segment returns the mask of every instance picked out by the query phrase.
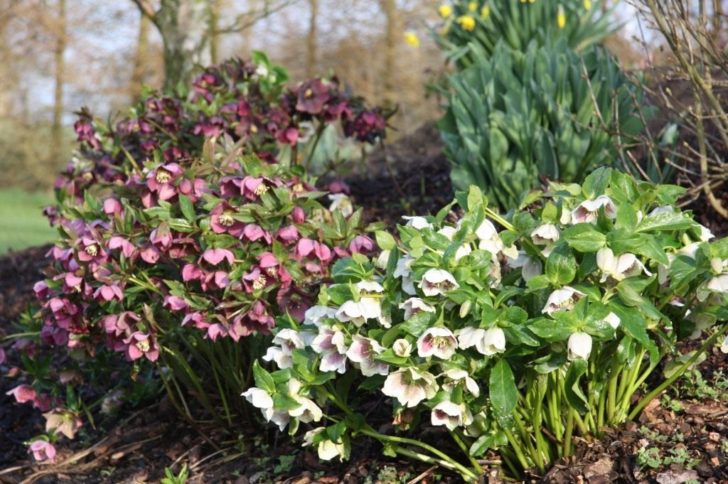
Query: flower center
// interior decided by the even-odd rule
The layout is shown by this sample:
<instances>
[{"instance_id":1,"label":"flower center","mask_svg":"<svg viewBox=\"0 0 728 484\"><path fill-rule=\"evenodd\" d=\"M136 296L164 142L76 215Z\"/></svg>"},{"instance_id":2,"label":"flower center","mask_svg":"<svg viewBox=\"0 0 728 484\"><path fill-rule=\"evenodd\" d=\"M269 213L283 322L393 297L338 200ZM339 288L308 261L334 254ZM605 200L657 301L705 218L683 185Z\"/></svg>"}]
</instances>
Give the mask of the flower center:
<instances>
[{"instance_id":1,"label":"flower center","mask_svg":"<svg viewBox=\"0 0 728 484\"><path fill-rule=\"evenodd\" d=\"M276 274L276 268L274 267L270 267L266 269L266 272L269 276L274 277Z\"/></svg>"},{"instance_id":2,"label":"flower center","mask_svg":"<svg viewBox=\"0 0 728 484\"><path fill-rule=\"evenodd\" d=\"M226 211L224 212L218 216L218 220L219 224L225 227L229 227L233 225L234 224L234 220L232 214Z\"/></svg>"},{"instance_id":3,"label":"flower center","mask_svg":"<svg viewBox=\"0 0 728 484\"><path fill-rule=\"evenodd\" d=\"M263 183L259 184L254 190L254 193L258 196L260 196L265 193L268 189L268 187Z\"/></svg>"},{"instance_id":4,"label":"flower center","mask_svg":"<svg viewBox=\"0 0 728 484\"><path fill-rule=\"evenodd\" d=\"M266 286L267 280L265 276L264 275L260 275L259 277L255 279L252 285L252 286L254 290L258 290L262 289Z\"/></svg>"},{"instance_id":5,"label":"flower center","mask_svg":"<svg viewBox=\"0 0 728 484\"><path fill-rule=\"evenodd\" d=\"M258 129L257 126L251 124L250 131L252 134L256 134L258 133Z\"/></svg>"},{"instance_id":6,"label":"flower center","mask_svg":"<svg viewBox=\"0 0 728 484\"><path fill-rule=\"evenodd\" d=\"M313 90L309 88L305 91L304 96L306 98L312 98L314 93L313 94Z\"/></svg>"},{"instance_id":7,"label":"flower center","mask_svg":"<svg viewBox=\"0 0 728 484\"><path fill-rule=\"evenodd\" d=\"M98 248L95 244L91 244L93 245L86 246L84 250L89 256L94 257L98 254Z\"/></svg>"},{"instance_id":8,"label":"flower center","mask_svg":"<svg viewBox=\"0 0 728 484\"><path fill-rule=\"evenodd\" d=\"M166 170L162 169L161 169L157 171L155 178L158 183L162 184L166 184L170 182L172 178L172 177L171 173Z\"/></svg>"},{"instance_id":9,"label":"flower center","mask_svg":"<svg viewBox=\"0 0 728 484\"><path fill-rule=\"evenodd\" d=\"M439 349L449 348L450 342L449 338L442 336L436 336L432 338L432 344Z\"/></svg>"},{"instance_id":10,"label":"flower center","mask_svg":"<svg viewBox=\"0 0 728 484\"><path fill-rule=\"evenodd\" d=\"M144 353L148 352L150 349L150 345L148 340L141 340L136 343L136 347L141 351Z\"/></svg>"}]
</instances>

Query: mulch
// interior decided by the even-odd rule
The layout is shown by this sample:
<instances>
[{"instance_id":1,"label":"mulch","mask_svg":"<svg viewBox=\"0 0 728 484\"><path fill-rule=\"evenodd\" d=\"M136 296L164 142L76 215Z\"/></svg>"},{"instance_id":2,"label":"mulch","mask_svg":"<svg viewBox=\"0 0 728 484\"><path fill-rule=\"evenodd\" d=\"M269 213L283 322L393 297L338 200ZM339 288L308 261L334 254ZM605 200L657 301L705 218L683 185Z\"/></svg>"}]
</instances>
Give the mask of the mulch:
<instances>
[{"instance_id":1,"label":"mulch","mask_svg":"<svg viewBox=\"0 0 728 484\"><path fill-rule=\"evenodd\" d=\"M17 405L5 393L17 384L11 374L15 356L9 351L9 359L0 369L0 482L126 482L130 483L159 482L168 467L178 474L184 462L190 467L191 482L229 482L239 484L270 482L310 483L315 482L416 482L457 481L453 476L436 468L383 458L378 446L362 441L355 442L352 459L346 463L321 465L312 451L275 440L272 430L269 435L232 434L180 420L164 397L141 408L126 408L112 421L93 429L85 427L80 439L58 445L59 455L55 465L36 465L28 455L23 442L42 432L43 418L28 405ZM529 476L528 482L657 482L662 484L688 482L728 482L728 398L722 384L728 384L728 366L725 356L716 351L700 366L707 385L723 388L723 397L705 398L681 387L668 391L669 400L657 399L643 412L640 421L607 431L601 440L578 442L576 456L558 463L544 476ZM370 155L366 165L347 178L356 205L364 207L367 220L384 220L391 228L401 221L401 215L434 213L454 197L448 175L449 168L435 128L428 124L412 135ZM11 253L0 258L0 339L13 332L12 323L34 302L32 285L43 277L46 247ZM719 234L726 234L726 223L704 218L697 217ZM494 471L486 480L501 483Z\"/></svg>"}]
</instances>

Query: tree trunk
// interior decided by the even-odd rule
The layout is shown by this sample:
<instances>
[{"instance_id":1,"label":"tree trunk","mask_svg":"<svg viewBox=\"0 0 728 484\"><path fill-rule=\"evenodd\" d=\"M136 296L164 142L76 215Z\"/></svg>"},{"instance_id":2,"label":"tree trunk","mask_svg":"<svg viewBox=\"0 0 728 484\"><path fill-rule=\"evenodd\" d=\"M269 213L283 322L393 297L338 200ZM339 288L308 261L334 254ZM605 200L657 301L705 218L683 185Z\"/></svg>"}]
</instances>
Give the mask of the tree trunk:
<instances>
[{"instance_id":1,"label":"tree trunk","mask_svg":"<svg viewBox=\"0 0 728 484\"><path fill-rule=\"evenodd\" d=\"M149 40L148 42L150 21L145 15L141 15L140 19L137 42L136 51L129 90L132 103L135 102L141 93L142 87L145 82L146 65L148 54Z\"/></svg>"},{"instance_id":2,"label":"tree trunk","mask_svg":"<svg viewBox=\"0 0 728 484\"><path fill-rule=\"evenodd\" d=\"M396 101L396 97L394 81L397 40L397 9L395 0L380 0L380 4L386 19L385 41L384 52L384 71L382 75L384 91L384 103L391 107Z\"/></svg>"},{"instance_id":3,"label":"tree trunk","mask_svg":"<svg viewBox=\"0 0 728 484\"><path fill-rule=\"evenodd\" d=\"M51 153L52 161L57 162L62 154L63 136L63 97L64 75L65 62L64 57L67 39L66 12L66 0L57 0L57 33L54 53L55 73L55 86L51 141L52 142Z\"/></svg>"},{"instance_id":4,"label":"tree trunk","mask_svg":"<svg viewBox=\"0 0 728 484\"><path fill-rule=\"evenodd\" d=\"M309 23L309 27L307 35L306 50L306 74L307 78L312 78L316 73L317 49L317 28L318 6L318 0L309 0L310 12Z\"/></svg>"},{"instance_id":5,"label":"tree trunk","mask_svg":"<svg viewBox=\"0 0 728 484\"><path fill-rule=\"evenodd\" d=\"M221 0L210 0L209 25L210 53L210 60L212 64L217 64L219 61L219 47L220 35L218 31L221 6Z\"/></svg>"},{"instance_id":6,"label":"tree trunk","mask_svg":"<svg viewBox=\"0 0 728 484\"><path fill-rule=\"evenodd\" d=\"M210 60L210 52L207 46L210 21L210 6L207 0L161 0L161 7L155 16L155 21L163 40L163 44L165 72L164 90L168 92L175 91L178 86L188 84L195 64L208 65Z\"/></svg>"}]
</instances>

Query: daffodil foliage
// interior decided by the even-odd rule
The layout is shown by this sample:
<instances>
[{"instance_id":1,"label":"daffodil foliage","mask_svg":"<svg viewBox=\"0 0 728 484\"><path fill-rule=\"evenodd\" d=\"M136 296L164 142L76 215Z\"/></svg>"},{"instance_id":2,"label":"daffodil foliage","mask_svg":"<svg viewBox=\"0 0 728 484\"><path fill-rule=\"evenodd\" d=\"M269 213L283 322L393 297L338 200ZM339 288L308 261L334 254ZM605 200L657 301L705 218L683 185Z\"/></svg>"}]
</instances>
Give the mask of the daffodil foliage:
<instances>
[{"instance_id":1,"label":"daffodil foliage","mask_svg":"<svg viewBox=\"0 0 728 484\"><path fill-rule=\"evenodd\" d=\"M728 242L714 241L709 231L675 206L680 187L639 183L627 175L601 168L580 184L552 184L547 192L532 193L527 209L505 218L490 209L486 199L476 187L458 197L459 212L447 207L433 217L410 217L399 229L398 240L384 232L377 235L380 252L369 258L359 253L337 262L333 269L333 283L322 288L316 305L307 310L303 322L280 318L272 345L254 371L256 384L243 395L282 430L288 425L291 435L305 426L304 444L315 446L321 459L347 458L353 437L363 435L382 441L386 455L399 454L449 467L471 481L483 473L478 459L491 449L499 452L505 465L514 475L529 467L543 471L553 460L571 453L573 437L599 434L602 429L635 417L646 403L700 357L700 353L722 342L728 316ZM675 353L678 340L696 338L698 350L685 356ZM651 389L643 384L665 359L670 372L649 380L665 382ZM436 435L452 436L452 448Z\"/></svg>"},{"instance_id":2,"label":"daffodil foliage","mask_svg":"<svg viewBox=\"0 0 728 484\"><path fill-rule=\"evenodd\" d=\"M450 58L461 69L473 64L472 50L480 50L491 56L498 42L505 42L510 49L524 52L531 42L543 47L563 39L576 51L581 51L601 42L617 28L609 12L604 14L601 1L580 0L457 0L449 3L439 5L438 12L442 20L437 40Z\"/></svg>"}]
</instances>

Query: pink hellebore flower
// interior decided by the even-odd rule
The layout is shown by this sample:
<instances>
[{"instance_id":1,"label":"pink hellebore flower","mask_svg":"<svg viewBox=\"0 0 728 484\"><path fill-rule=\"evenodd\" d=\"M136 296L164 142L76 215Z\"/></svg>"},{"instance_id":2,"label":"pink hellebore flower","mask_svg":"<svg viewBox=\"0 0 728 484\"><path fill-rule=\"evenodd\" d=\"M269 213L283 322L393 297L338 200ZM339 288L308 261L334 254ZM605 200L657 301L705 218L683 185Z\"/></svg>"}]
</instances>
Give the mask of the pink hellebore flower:
<instances>
[{"instance_id":1,"label":"pink hellebore flower","mask_svg":"<svg viewBox=\"0 0 728 484\"><path fill-rule=\"evenodd\" d=\"M127 258L130 258L134 254L136 249L133 244L123 237L119 236L112 236L107 243L107 247L111 250L121 249L121 253Z\"/></svg>"},{"instance_id":2,"label":"pink hellebore flower","mask_svg":"<svg viewBox=\"0 0 728 484\"><path fill-rule=\"evenodd\" d=\"M235 219L234 216L235 211L226 203L222 203L213 208L210 213L210 226L215 233L229 233L235 237L239 237L242 236L245 226L243 223Z\"/></svg>"},{"instance_id":3,"label":"pink hellebore flower","mask_svg":"<svg viewBox=\"0 0 728 484\"><path fill-rule=\"evenodd\" d=\"M435 356L444 360L448 360L453 356L458 345L456 338L448 328L434 327L426 330L420 337L417 342L418 353L420 357L426 358L431 356Z\"/></svg>"},{"instance_id":4,"label":"pink hellebore flower","mask_svg":"<svg viewBox=\"0 0 728 484\"><path fill-rule=\"evenodd\" d=\"M593 200L587 200L583 202L571 212L571 224L586 223L594 223L597 219L600 208L603 208L607 217L612 219L616 217L616 208L612 200L607 195L602 195Z\"/></svg>"},{"instance_id":5,"label":"pink hellebore flower","mask_svg":"<svg viewBox=\"0 0 728 484\"><path fill-rule=\"evenodd\" d=\"M386 378L382 391L385 395L397 399L401 405L411 408L416 406L425 399L430 399L434 397L438 390L438 386L435 377L428 372L412 368L404 368L391 373Z\"/></svg>"},{"instance_id":6,"label":"pink hellebore flower","mask_svg":"<svg viewBox=\"0 0 728 484\"><path fill-rule=\"evenodd\" d=\"M159 350L153 337L153 336L138 331L133 333L123 341L128 344L127 353L129 360L134 361L145 356L149 361L153 362L157 360L159 356Z\"/></svg>"},{"instance_id":7,"label":"pink hellebore flower","mask_svg":"<svg viewBox=\"0 0 728 484\"><path fill-rule=\"evenodd\" d=\"M222 249L212 248L213 249L208 249L202 254L201 258L210 264L214 266L219 265L224 259L231 265L233 264L235 259L234 255L231 251L226 249Z\"/></svg>"},{"instance_id":8,"label":"pink hellebore flower","mask_svg":"<svg viewBox=\"0 0 728 484\"><path fill-rule=\"evenodd\" d=\"M296 255L299 257L306 257L313 255L324 264L330 262L333 258L332 252L326 245L308 238L300 239L296 247Z\"/></svg>"},{"instance_id":9,"label":"pink hellebore flower","mask_svg":"<svg viewBox=\"0 0 728 484\"><path fill-rule=\"evenodd\" d=\"M257 224L249 224L244 227L241 239L246 239L252 242L262 239L268 244L272 244L272 236L266 231Z\"/></svg>"},{"instance_id":10,"label":"pink hellebore flower","mask_svg":"<svg viewBox=\"0 0 728 484\"><path fill-rule=\"evenodd\" d=\"M349 245L349 250L353 253L368 253L374 250L374 243L372 239L367 236L363 235L359 235L353 239Z\"/></svg>"},{"instance_id":11,"label":"pink hellebore flower","mask_svg":"<svg viewBox=\"0 0 728 484\"><path fill-rule=\"evenodd\" d=\"M164 304L163 302L164 307L173 311L177 311L186 310L188 306L187 302L182 298L177 296L171 295L167 295L164 299Z\"/></svg>"},{"instance_id":12,"label":"pink hellebore flower","mask_svg":"<svg viewBox=\"0 0 728 484\"><path fill-rule=\"evenodd\" d=\"M149 264L156 264L160 257L160 251L155 247L150 245L140 250L140 256L143 261Z\"/></svg>"},{"instance_id":13,"label":"pink hellebore flower","mask_svg":"<svg viewBox=\"0 0 728 484\"><path fill-rule=\"evenodd\" d=\"M122 212L123 208L120 202L116 198L110 197L105 200L103 204L103 210L106 215L111 216L120 216Z\"/></svg>"},{"instance_id":14,"label":"pink hellebore flower","mask_svg":"<svg viewBox=\"0 0 728 484\"><path fill-rule=\"evenodd\" d=\"M160 200L168 200L172 198L176 195L177 191L173 184L174 180L181 176L182 172L182 168L177 163L168 163L157 168L149 173L146 184L150 191L157 194Z\"/></svg>"},{"instance_id":15,"label":"pink hellebore flower","mask_svg":"<svg viewBox=\"0 0 728 484\"><path fill-rule=\"evenodd\" d=\"M292 219L295 224L300 224L304 223L305 219L305 213L303 209L303 208L297 206L293 208L291 215Z\"/></svg>"},{"instance_id":16,"label":"pink hellebore flower","mask_svg":"<svg viewBox=\"0 0 728 484\"><path fill-rule=\"evenodd\" d=\"M249 200L254 201L258 199L261 196L269 189L265 182L264 178L259 178L247 176L243 179L241 188L243 196Z\"/></svg>"},{"instance_id":17,"label":"pink hellebore flower","mask_svg":"<svg viewBox=\"0 0 728 484\"><path fill-rule=\"evenodd\" d=\"M103 285L98 288L94 293L94 298L98 300L108 301L115 300L122 301L124 297L123 291L118 282L114 282L116 283Z\"/></svg>"},{"instance_id":18,"label":"pink hellebore flower","mask_svg":"<svg viewBox=\"0 0 728 484\"><path fill-rule=\"evenodd\" d=\"M35 460L39 462L46 461L54 462L56 455L56 450L54 446L49 442L42 440L38 440L33 442L30 446L30 450L33 454Z\"/></svg>"},{"instance_id":19,"label":"pink hellebore flower","mask_svg":"<svg viewBox=\"0 0 728 484\"><path fill-rule=\"evenodd\" d=\"M207 183L204 179L198 178L193 181L187 179L183 179L179 185L179 192L188 197L193 203L200 199L202 195L209 192L208 188Z\"/></svg>"},{"instance_id":20,"label":"pink hellebore flower","mask_svg":"<svg viewBox=\"0 0 728 484\"><path fill-rule=\"evenodd\" d=\"M16 402L21 404L35 401L37 395L35 389L29 385L23 384L14 388L6 393L6 395L11 395L15 398Z\"/></svg>"}]
</instances>

